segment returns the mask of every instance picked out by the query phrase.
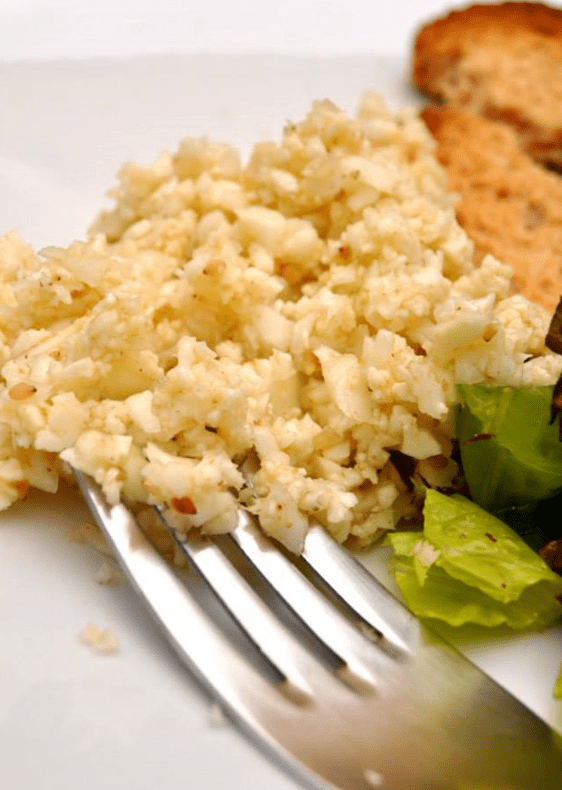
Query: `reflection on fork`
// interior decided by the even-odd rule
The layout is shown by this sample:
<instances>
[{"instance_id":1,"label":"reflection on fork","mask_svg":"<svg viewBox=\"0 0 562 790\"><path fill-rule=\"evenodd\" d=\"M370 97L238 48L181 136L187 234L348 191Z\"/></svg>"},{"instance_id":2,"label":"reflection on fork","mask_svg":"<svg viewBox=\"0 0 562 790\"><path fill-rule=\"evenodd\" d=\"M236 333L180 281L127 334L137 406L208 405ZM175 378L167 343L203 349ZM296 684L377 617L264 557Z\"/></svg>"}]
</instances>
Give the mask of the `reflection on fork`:
<instances>
[{"instance_id":1,"label":"reflection on fork","mask_svg":"<svg viewBox=\"0 0 562 790\"><path fill-rule=\"evenodd\" d=\"M290 557L266 538L250 515L241 509L238 526L230 535L215 538L193 537L184 540L168 527L197 576L197 585L175 572L146 539L129 510L122 504L108 506L99 487L79 472L74 472L86 501L127 575L192 673L250 740L306 787L360 790L559 790L562 785L562 758L550 729L527 709L424 626L318 525L309 530L301 557Z\"/></svg>"}]
</instances>

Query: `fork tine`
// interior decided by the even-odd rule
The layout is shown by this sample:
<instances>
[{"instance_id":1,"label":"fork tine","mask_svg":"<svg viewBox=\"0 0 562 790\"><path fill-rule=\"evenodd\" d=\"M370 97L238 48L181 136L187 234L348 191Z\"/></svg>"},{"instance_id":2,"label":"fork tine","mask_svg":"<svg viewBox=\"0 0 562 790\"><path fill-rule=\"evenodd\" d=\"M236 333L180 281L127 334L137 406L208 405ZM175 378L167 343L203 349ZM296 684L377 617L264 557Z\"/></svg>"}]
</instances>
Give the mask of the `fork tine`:
<instances>
[{"instance_id":1,"label":"fork tine","mask_svg":"<svg viewBox=\"0 0 562 790\"><path fill-rule=\"evenodd\" d=\"M366 639L316 588L297 567L271 543L246 511L240 511L240 525L229 535L256 571L260 574L311 632L321 639L345 664L345 670L339 670L352 682L367 683L371 687L376 684L376 672L374 668L380 659L380 655L370 640Z\"/></svg>"},{"instance_id":2,"label":"fork tine","mask_svg":"<svg viewBox=\"0 0 562 790\"><path fill-rule=\"evenodd\" d=\"M147 605L166 635L198 679L211 691L218 691L227 701L231 697L230 690L221 680L226 667L239 674L243 685L255 683L262 691L269 686L258 673L241 661L236 651L198 604L184 584L172 571L166 560L152 547L129 510L122 504L108 506L100 488L77 470L72 470L87 504L98 525L106 537L134 588ZM200 671L204 665L206 676Z\"/></svg>"},{"instance_id":3,"label":"fork tine","mask_svg":"<svg viewBox=\"0 0 562 790\"><path fill-rule=\"evenodd\" d=\"M417 620L350 554L341 548L331 536L319 525L312 525L305 538L304 549L301 556L321 581L327 585L343 604L354 611L358 617L383 636L378 642L380 647L388 649L392 653L405 655L410 654L416 643L418 633Z\"/></svg>"},{"instance_id":4,"label":"fork tine","mask_svg":"<svg viewBox=\"0 0 562 790\"><path fill-rule=\"evenodd\" d=\"M158 511L160 518L192 566L196 568L222 605L251 641L266 658L284 677L290 693L304 702L312 693L312 686L333 682L324 668L281 621L275 615L212 540L190 536L189 540L182 539L166 521L162 513ZM322 645L323 651L329 651L328 660L334 666L339 663L338 657L333 654L326 645Z\"/></svg>"},{"instance_id":5,"label":"fork tine","mask_svg":"<svg viewBox=\"0 0 562 790\"><path fill-rule=\"evenodd\" d=\"M391 593L329 535L319 524L312 524L307 531L301 556L318 580L338 598L345 608L356 616L358 623L368 627L363 631L382 649L393 655L407 655L415 645L417 638L417 621L403 606L399 604ZM260 529L251 529L249 513L242 511L245 530L234 530L232 536L242 550L251 552L253 564L267 563L267 573L264 565L260 570L272 582L280 560L267 560L256 544L264 545ZM249 486L258 467L258 459L250 453L245 460L242 468ZM300 587L302 595L306 595L301 583L293 573L291 581ZM285 584L277 584L277 592L283 595L286 588ZM296 607L293 602L290 607L304 615L302 605Z\"/></svg>"},{"instance_id":6,"label":"fork tine","mask_svg":"<svg viewBox=\"0 0 562 790\"><path fill-rule=\"evenodd\" d=\"M107 504L99 486L77 470L73 470L83 496L95 520L107 539L129 580L165 634L195 678L214 700L218 700L232 720L247 737L290 775L312 790L372 790L373 786L355 757L342 759L339 753L344 747L341 736L325 727L325 723L340 707L342 697L335 682L323 702L317 695L308 705L297 695L284 693L284 681L273 686L242 657L196 602L183 582L171 569L168 563L147 540L130 511L122 503L111 507ZM325 753L334 755L327 762Z\"/></svg>"}]
</instances>

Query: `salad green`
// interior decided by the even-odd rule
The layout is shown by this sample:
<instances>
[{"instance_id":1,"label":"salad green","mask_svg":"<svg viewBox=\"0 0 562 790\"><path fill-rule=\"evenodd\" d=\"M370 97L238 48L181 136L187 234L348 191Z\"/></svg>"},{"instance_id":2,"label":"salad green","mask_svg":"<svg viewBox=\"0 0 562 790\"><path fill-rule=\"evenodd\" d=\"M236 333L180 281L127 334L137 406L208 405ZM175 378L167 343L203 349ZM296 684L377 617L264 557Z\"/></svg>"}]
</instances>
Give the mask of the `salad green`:
<instances>
[{"instance_id":1,"label":"salad green","mask_svg":"<svg viewBox=\"0 0 562 790\"><path fill-rule=\"evenodd\" d=\"M517 630L547 626L562 616L562 606L556 598L562 594L562 577L552 571L547 565L509 526L462 495L449 496L429 489L426 494L423 532L397 532L389 534L388 540L394 550L393 567L394 576L408 606L420 617L442 620L453 627L471 623L488 626L506 625Z\"/></svg>"},{"instance_id":2,"label":"salad green","mask_svg":"<svg viewBox=\"0 0 562 790\"><path fill-rule=\"evenodd\" d=\"M393 549L392 569L398 585L409 607L420 617L440 620L454 627L470 623L487 626L505 625L517 630L545 627L562 617L562 577L551 569L536 551L545 540L544 527L536 516L544 505L562 492L562 448L557 427L551 421L552 386L519 389L462 385L458 389L462 404L457 413L457 436L463 473L470 492L470 499L459 494L449 495L429 488L425 495L423 532L391 532L386 539ZM562 535L562 526L556 526L558 538Z\"/></svg>"},{"instance_id":3,"label":"salad green","mask_svg":"<svg viewBox=\"0 0 562 790\"><path fill-rule=\"evenodd\" d=\"M562 491L562 445L560 441L558 427L549 419L553 387L512 388L457 385L462 404L457 415L457 433L464 475L471 493L471 498L482 507L495 513L500 513L508 508L525 506L549 498Z\"/></svg>"},{"instance_id":4,"label":"salad green","mask_svg":"<svg viewBox=\"0 0 562 790\"><path fill-rule=\"evenodd\" d=\"M515 630L543 628L561 619L562 610L562 373L554 385L518 388L457 384L460 403L456 413L456 435L461 473L471 498L434 489L422 478L424 491L423 531L389 533L385 541L393 547L392 568L397 583L409 608L420 617L437 620L455 627L470 623L482 626L507 626ZM550 322L544 345L555 353L562 355L562 297ZM562 666L552 693L562 700ZM421 481L411 478L415 488Z\"/></svg>"}]
</instances>

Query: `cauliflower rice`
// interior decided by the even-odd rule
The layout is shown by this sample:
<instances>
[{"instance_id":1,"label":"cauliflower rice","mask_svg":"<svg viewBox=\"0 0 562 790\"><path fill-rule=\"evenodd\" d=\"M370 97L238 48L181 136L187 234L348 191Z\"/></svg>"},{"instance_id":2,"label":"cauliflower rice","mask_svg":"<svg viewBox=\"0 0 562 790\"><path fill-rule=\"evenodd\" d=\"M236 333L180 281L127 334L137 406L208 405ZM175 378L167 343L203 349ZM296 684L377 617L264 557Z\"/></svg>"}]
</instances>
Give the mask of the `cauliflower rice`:
<instances>
[{"instance_id":1,"label":"cauliflower rice","mask_svg":"<svg viewBox=\"0 0 562 790\"><path fill-rule=\"evenodd\" d=\"M34 486L53 493L72 465L95 477L112 504L122 498L138 506L161 504L169 520L184 531L226 532L235 525L240 501L259 517L263 529L297 552L311 518L320 522L339 540L365 546L419 508L414 494L402 479L395 460L407 455L424 478L448 485L458 472L451 455L456 382L506 385L553 384L561 371L562 359L544 348L549 317L544 309L510 292L511 268L489 256L476 268L472 244L457 223L444 171L434 159L432 138L411 108L391 114L376 95L365 95L354 118L327 101L316 102L303 122L286 126L280 143L258 143L245 165L232 147L199 139L185 139L174 154L163 153L152 166L125 164L112 194L116 205L97 220L86 240L36 253L12 232L0 239L0 508L6 508ZM239 464L250 454L259 466L248 486Z\"/></svg>"}]
</instances>

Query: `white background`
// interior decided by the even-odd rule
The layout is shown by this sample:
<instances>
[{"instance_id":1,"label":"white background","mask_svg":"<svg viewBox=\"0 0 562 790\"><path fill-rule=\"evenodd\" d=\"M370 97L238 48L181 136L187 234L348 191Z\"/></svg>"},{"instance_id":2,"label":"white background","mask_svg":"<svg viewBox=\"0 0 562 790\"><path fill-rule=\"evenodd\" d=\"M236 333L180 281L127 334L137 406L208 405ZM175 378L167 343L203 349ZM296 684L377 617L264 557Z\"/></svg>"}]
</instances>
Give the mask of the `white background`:
<instances>
[{"instance_id":1,"label":"white background","mask_svg":"<svg viewBox=\"0 0 562 790\"><path fill-rule=\"evenodd\" d=\"M276 52L306 54L366 54L393 55L405 52L415 29L422 20L441 14L452 5L462 5L438 0L313 0L196 0L87 0L0 0L0 59L79 57L157 53L219 52L224 53L259 52Z\"/></svg>"},{"instance_id":2,"label":"white background","mask_svg":"<svg viewBox=\"0 0 562 790\"><path fill-rule=\"evenodd\" d=\"M75 0L0 0L0 56L4 59L70 57L88 57L94 55L127 55L143 53L241 52L270 51L312 54L337 54L364 53L395 54L404 50L410 38L412 24L424 16L440 12L448 4L434 0L401 0L391 3L374 0L353 0L347 2L324 0L283 0L277 3L258 0L208 0L195 2L188 0L116 0L94 0L87 2Z\"/></svg>"}]
</instances>

